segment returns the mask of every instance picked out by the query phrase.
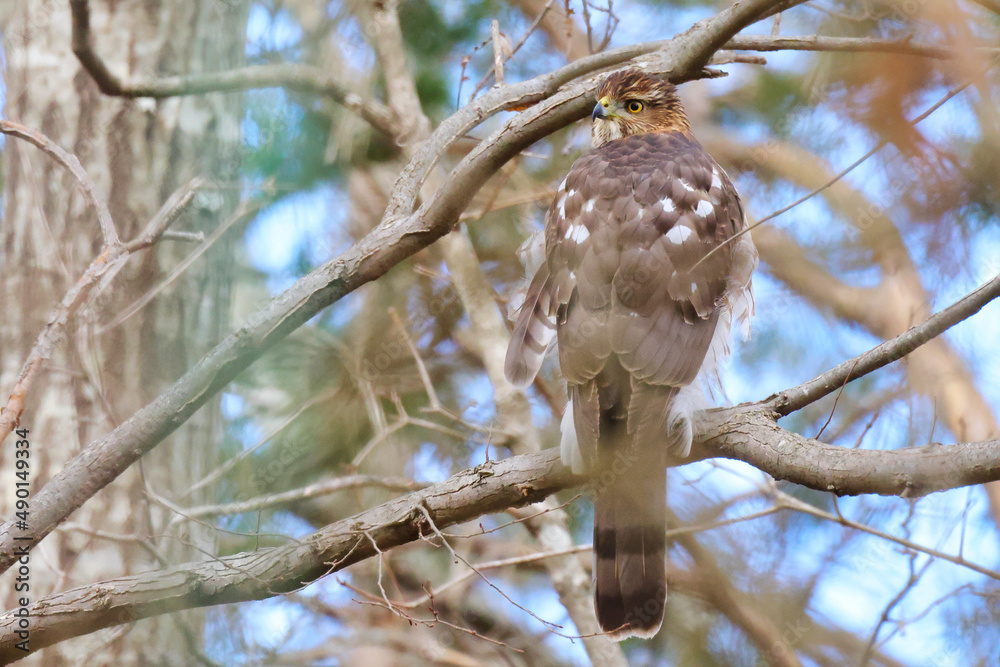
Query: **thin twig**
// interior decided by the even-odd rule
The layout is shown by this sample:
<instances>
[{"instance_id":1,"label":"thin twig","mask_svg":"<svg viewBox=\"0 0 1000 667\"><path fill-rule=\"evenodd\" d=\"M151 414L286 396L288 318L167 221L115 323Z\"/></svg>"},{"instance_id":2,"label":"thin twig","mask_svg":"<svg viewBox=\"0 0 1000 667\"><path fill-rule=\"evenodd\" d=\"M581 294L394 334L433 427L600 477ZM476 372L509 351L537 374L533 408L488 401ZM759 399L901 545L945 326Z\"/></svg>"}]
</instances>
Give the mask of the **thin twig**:
<instances>
[{"instance_id":1,"label":"thin twig","mask_svg":"<svg viewBox=\"0 0 1000 667\"><path fill-rule=\"evenodd\" d=\"M839 516L824 511L779 490L775 489L773 492L778 503L792 510L807 514L822 519L887 540L912 551L917 551L928 555L966 568L1000 582L1000 573L957 556L951 555L932 548L921 545L907 539L895 536L870 526Z\"/></svg>"},{"instance_id":2,"label":"thin twig","mask_svg":"<svg viewBox=\"0 0 1000 667\"><path fill-rule=\"evenodd\" d=\"M869 664L881 629L885 623L889 621L889 616L907 594L919 582L920 578L927 570L933 562L933 559L928 559L921 568L919 573L916 569L916 560L919 554L915 552L911 552L909 560L908 569L908 578L904 585L883 609L879 619L869 638L858 667L864 667Z\"/></svg>"},{"instance_id":3,"label":"thin twig","mask_svg":"<svg viewBox=\"0 0 1000 667\"><path fill-rule=\"evenodd\" d=\"M15 122L0 119L0 132L26 141L34 145L48 155L60 165L69 171L78 182L88 204L96 213L104 241L105 247L117 245L120 241L107 204L97 193L97 187L76 156L64 149L40 132Z\"/></svg>"},{"instance_id":4,"label":"thin twig","mask_svg":"<svg viewBox=\"0 0 1000 667\"><path fill-rule=\"evenodd\" d=\"M560 550L554 550L497 560L477 563L474 569L467 570L461 574L429 592L423 596L407 602L395 602L397 607L413 609L429 602L446 591L476 576L478 572L537 562L546 559L585 552L593 549L591 544L579 545Z\"/></svg>"},{"instance_id":5,"label":"thin twig","mask_svg":"<svg viewBox=\"0 0 1000 667\"><path fill-rule=\"evenodd\" d=\"M384 555L383 551L379 548L375 539L368 531L364 531L364 534L368 539L377 553L378 559L377 584L384 600L390 611L397 615L406 618L410 617L395 608L389 599L382 582L383 576L383 567Z\"/></svg>"},{"instance_id":6,"label":"thin twig","mask_svg":"<svg viewBox=\"0 0 1000 667\"><path fill-rule=\"evenodd\" d=\"M43 362L50 358L69 321L89 298L91 293L105 275L115 272L128 258L129 254L121 243L109 246L105 246L105 250L95 259L80 278L68 292L49 318L45 327L39 335L30 351L6 404L0 411L0 445L18 424L24 409L26 399Z\"/></svg>"},{"instance_id":7,"label":"thin twig","mask_svg":"<svg viewBox=\"0 0 1000 667\"><path fill-rule=\"evenodd\" d=\"M828 189L878 152L889 143L889 139L882 139L870 150L851 164L822 185L789 204L767 215L746 227L709 251L697 262L692 266L692 271L723 248L769 221L776 218ZM955 87L929 108L909 122L909 126L914 126L926 118L952 98L972 84L967 82Z\"/></svg>"},{"instance_id":8,"label":"thin twig","mask_svg":"<svg viewBox=\"0 0 1000 667\"><path fill-rule=\"evenodd\" d=\"M306 401L292 414L287 417L278 425L253 445L242 450L236 455L231 457L203 477L182 494L181 498L187 497L227 474L231 470L239 463L247 459L294 422L306 411L321 401L328 400L336 393L336 389L330 389L319 394Z\"/></svg>"},{"instance_id":9,"label":"thin twig","mask_svg":"<svg viewBox=\"0 0 1000 667\"><path fill-rule=\"evenodd\" d=\"M866 375L905 356L922 345L938 336L953 326L977 313L987 304L1000 296L1000 275L994 278L947 308L931 316L924 322L856 357L846 361L806 383L771 396L763 403L780 415L787 415L823 397L849 381Z\"/></svg>"},{"instance_id":10,"label":"thin twig","mask_svg":"<svg viewBox=\"0 0 1000 667\"><path fill-rule=\"evenodd\" d=\"M240 514L323 496L350 489L375 487L395 491L412 491L425 488L429 485L406 478L379 477L370 475L350 475L343 477L338 477L314 483L284 492L265 495L237 502L193 507L184 510L184 518Z\"/></svg>"},{"instance_id":11,"label":"thin twig","mask_svg":"<svg viewBox=\"0 0 1000 667\"><path fill-rule=\"evenodd\" d=\"M136 238L125 245L128 251L133 252L150 247L163 237L169 227L190 201L194 195L204 184L204 179L195 177L182 186L171 195Z\"/></svg>"},{"instance_id":12,"label":"thin twig","mask_svg":"<svg viewBox=\"0 0 1000 667\"><path fill-rule=\"evenodd\" d=\"M429 619L423 619L402 613L388 605L387 601L376 596L347 582L338 580L341 585L362 596L366 600L353 600L360 604L367 604L389 610L411 623L421 624L427 627L433 627L438 624L460 631L493 644L512 650L518 653L524 653L524 650L513 647L506 643L486 636L473 629L457 625L440 618L439 614L435 610L431 610L433 617Z\"/></svg>"},{"instance_id":13,"label":"thin twig","mask_svg":"<svg viewBox=\"0 0 1000 667\"><path fill-rule=\"evenodd\" d=\"M203 232L191 232L167 230L161 235L161 239L167 241L175 241L193 243L203 243L206 237Z\"/></svg>"},{"instance_id":14,"label":"thin twig","mask_svg":"<svg viewBox=\"0 0 1000 667\"><path fill-rule=\"evenodd\" d=\"M814 437L814 439L818 440L829 425L831 423L842 395L853 370L845 378L845 382L838 391L826 421Z\"/></svg>"},{"instance_id":15,"label":"thin twig","mask_svg":"<svg viewBox=\"0 0 1000 667\"><path fill-rule=\"evenodd\" d=\"M458 553L450 544L438 528L426 506L422 504L416 508L423 514L429 528L441 539L443 544L448 550L456 561L460 561L476 574L491 588L498 593L511 604L540 622L549 629L563 629L561 625L541 618L531 610L516 602L500 588L484 575L472 564Z\"/></svg>"},{"instance_id":16,"label":"thin twig","mask_svg":"<svg viewBox=\"0 0 1000 667\"><path fill-rule=\"evenodd\" d=\"M425 365L421 357L420 353L395 309L396 308L389 308L388 312L394 324L398 330L415 362L419 376L429 399L431 409L437 411L442 410L442 405L437 395Z\"/></svg>"},{"instance_id":17,"label":"thin twig","mask_svg":"<svg viewBox=\"0 0 1000 667\"><path fill-rule=\"evenodd\" d=\"M519 40L515 46L511 49L509 54L504 55L501 65L508 60L512 59L531 34L536 30L543 19L550 10L554 0L549 0ZM470 96L470 101L484 88L493 73L492 70L487 72L477 84ZM461 81L459 87L459 100L461 93Z\"/></svg>"},{"instance_id":18,"label":"thin twig","mask_svg":"<svg viewBox=\"0 0 1000 667\"><path fill-rule=\"evenodd\" d=\"M70 0L72 16L72 42L73 52L104 95L128 98L148 97L156 99L216 92L239 91L257 88L280 87L325 96L359 116L375 129L390 135L395 134L395 123L392 114L384 104L372 99L366 99L334 79L329 72L315 66L293 63L277 65L261 65L198 75L164 77L145 81L124 81L112 72L93 47L88 0Z\"/></svg>"},{"instance_id":19,"label":"thin twig","mask_svg":"<svg viewBox=\"0 0 1000 667\"><path fill-rule=\"evenodd\" d=\"M497 560L477 563L475 568L480 571L536 562L551 558L585 552L593 549L591 544L576 546L561 550L554 550ZM678 535L702 532L769 516L783 510L781 506L772 506L763 510L743 516L710 523L689 526L668 530L665 535L668 539ZM468 570L423 596L407 602L395 602L396 606L411 609L418 607L428 602L433 598L476 575L476 571ZM453 537L473 537L468 535L456 535ZM539 516L534 514L520 521ZM473 536L478 536L490 531L484 531ZM548 508L547 512L556 508Z\"/></svg>"},{"instance_id":20,"label":"thin twig","mask_svg":"<svg viewBox=\"0 0 1000 667\"><path fill-rule=\"evenodd\" d=\"M142 295L106 324L100 326L97 330L97 335L102 335L121 324L134 315L151 302L155 297L188 269L193 263L213 246L230 228L254 214L259 210L263 203L249 205L243 202L237 211L212 232L206 240L195 248L180 262L174 268L167 277ZM146 247L139 243L138 247Z\"/></svg>"}]
</instances>

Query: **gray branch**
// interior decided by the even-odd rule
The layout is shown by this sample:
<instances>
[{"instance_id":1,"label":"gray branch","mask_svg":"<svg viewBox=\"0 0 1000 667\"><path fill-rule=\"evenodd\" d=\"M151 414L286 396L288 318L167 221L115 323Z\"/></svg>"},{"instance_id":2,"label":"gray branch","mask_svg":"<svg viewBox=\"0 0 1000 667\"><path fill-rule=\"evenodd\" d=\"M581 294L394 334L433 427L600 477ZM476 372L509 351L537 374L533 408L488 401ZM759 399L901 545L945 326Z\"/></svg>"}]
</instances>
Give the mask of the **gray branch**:
<instances>
[{"instance_id":1,"label":"gray branch","mask_svg":"<svg viewBox=\"0 0 1000 667\"><path fill-rule=\"evenodd\" d=\"M148 80L124 81L113 73L94 48L90 24L89 0L71 0L72 26L72 48L80 63L105 95L128 98L162 98L218 92L226 92L273 87L282 87L302 92L326 96L359 116L375 128L390 135L395 134L393 114L385 105L353 92L320 67L302 64L261 65L195 75L162 77Z\"/></svg>"},{"instance_id":2,"label":"gray branch","mask_svg":"<svg viewBox=\"0 0 1000 667\"><path fill-rule=\"evenodd\" d=\"M393 500L324 528L293 544L123 577L65 591L42 599L31 605L31 647L35 649L100 629L182 609L261 599L292 591L376 554L375 545L382 551L426 537L429 533L421 506L425 508L439 529L476 519L483 515L538 502L558 491L585 482L560 464L558 450L552 449L536 454L521 455L462 471L447 480ZM774 423L774 415L761 404L713 411L700 423L695 458L723 457L744 461L776 477L791 480L812 488L842 494L870 493L911 496L1000 479L1000 441L930 446L897 451L847 449L825 444L781 429ZM17 619L10 610L0 617L0 663L24 657L15 647Z\"/></svg>"},{"instance_id":3,"label":"gray branch","mask_svg":"<svg viewBox=\"0 0 1000 667\"><path fill-rule=\"evenodd\" d=\"M1000 274L959 301L929 318L924 322L881 344L861 356L845 361L829 371L808 382L770 397L767 401L768 406L779 415L783 416L800 409L835 391L852 380L861 377L901 358L958 323L974 315L990 302L1000 296Z\"/></svg>"}]
</instances>

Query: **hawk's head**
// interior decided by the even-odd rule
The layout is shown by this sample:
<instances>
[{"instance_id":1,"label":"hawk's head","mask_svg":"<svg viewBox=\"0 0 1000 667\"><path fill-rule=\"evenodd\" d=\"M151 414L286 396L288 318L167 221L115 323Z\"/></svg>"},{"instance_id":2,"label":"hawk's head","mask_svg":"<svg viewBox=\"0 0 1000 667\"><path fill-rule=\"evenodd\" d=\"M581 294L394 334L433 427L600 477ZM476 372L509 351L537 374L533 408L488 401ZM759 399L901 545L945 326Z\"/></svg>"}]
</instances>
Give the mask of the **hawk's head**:
<instances>
[{"instance_id":1,"label":"hawk's head","mask_svg":"<svg viewBox=\"0 0 1000 667\"><path fill-rule=\"evenodd\" d=\"M689 132L689 125L674 86L670 83L634 69L613 73L601 84L597 91L598 102L593 111L592 142L594 147L600 146L612 140L638 134L654 132Z\"/></svg>"}]
</instances>

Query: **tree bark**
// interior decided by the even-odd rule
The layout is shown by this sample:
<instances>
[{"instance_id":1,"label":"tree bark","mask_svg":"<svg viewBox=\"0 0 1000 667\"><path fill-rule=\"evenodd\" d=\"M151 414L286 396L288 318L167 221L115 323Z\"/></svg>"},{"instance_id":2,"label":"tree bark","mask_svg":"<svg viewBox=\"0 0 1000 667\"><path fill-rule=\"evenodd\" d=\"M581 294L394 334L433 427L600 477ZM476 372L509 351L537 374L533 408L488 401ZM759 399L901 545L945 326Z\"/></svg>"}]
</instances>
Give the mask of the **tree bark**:
<instances>
[{"instance_id":1,"label":"tree bark","mask_svg":"<svg viewBox=\"0 0 1000 667\"><path fill-rule=\"evenodd\" d=\"M104 97L72 53L70 3L50 0L7 10L2 32L8 61L5 117L40 131L78 158L106 202L122 241L133 239L174 191L195 175L232 183L238 172L240 94L217 94L160 103ZM227 328L231 254L219 243L167 292L120 325L102 331L101 327L156 283L194 247L188 244L166 242L131 259L107 290L70 320L63 340L42 368L27 398L20 426L30 429L32 491L36 491L85 445L107 433L158 393L213 344ZM46 318L103 247L97 217L78 192L73 177L30 144L8 137L4 154L4 223L0 230L0 309L1 387L9 391ZM178 0L150 5L139 0L122 0L114 3L94 2L90 8L93 45L117 75L144 76L233 68L242 64L246 12L241 3L191 3ZM75 515L77 523L117 533L158 533L171 517L146 499L145 485L168 497L185 488L214 462L222 432L217 406L202 411L175 434L172 445L151 455L142 466L108 487ZM78 531L59 531L46 540L31 559L32 600L86 583L162 565L141 545L106 541ZM29 661L38 664L87 661L92 664L187 664L177 646L187 643L175 622L158 619L141 623L130 632L100 633L36 653ZM199 192L175 225L180 230L209 232L235 203L227 190L209 187ZM190 559L198 552L174 540L151 545L170 562ZM12 515L13 479L3 479L2 514ZM5 605L12 606L14 590L9 573L0 584ZM205 548L211 536L191 534L190 541ZM181 620L198 634L199 615Z\"/></svg>"}]
</instances>

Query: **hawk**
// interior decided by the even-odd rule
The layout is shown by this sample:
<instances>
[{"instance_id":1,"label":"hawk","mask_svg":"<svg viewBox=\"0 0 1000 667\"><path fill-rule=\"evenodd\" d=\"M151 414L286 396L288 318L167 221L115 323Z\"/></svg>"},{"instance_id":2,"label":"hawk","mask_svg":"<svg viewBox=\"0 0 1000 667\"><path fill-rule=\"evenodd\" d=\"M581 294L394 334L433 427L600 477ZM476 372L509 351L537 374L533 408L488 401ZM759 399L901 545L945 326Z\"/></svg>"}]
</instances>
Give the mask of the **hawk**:
<instances>
[{"instance_id":1,"label":"hawk","mask_svg":"<svg viewBox=\"0 0 1000 667\"><path fill-rule=\"evenodd\" d=\"M651 637L660 629L666 597L665 568L666 467L668 451L681 458L691 451L693 410L705 393L700 381L728 351L729 328L734 318L746 327L753 309L751 278L758 256L748 233L741 200L726 173L695 139L673 85L636 69L612 73L599 87L592 117L592 149L573 164L546 215L545 259L531 281L507 351L505 373L513 384L526 387L534 380L548 345L557 338L559 360L569 399L562 423L561 457L568 466L594 476L594 575L596 612L601 627L610 638Z\"/></svg>"}]
</instances>

